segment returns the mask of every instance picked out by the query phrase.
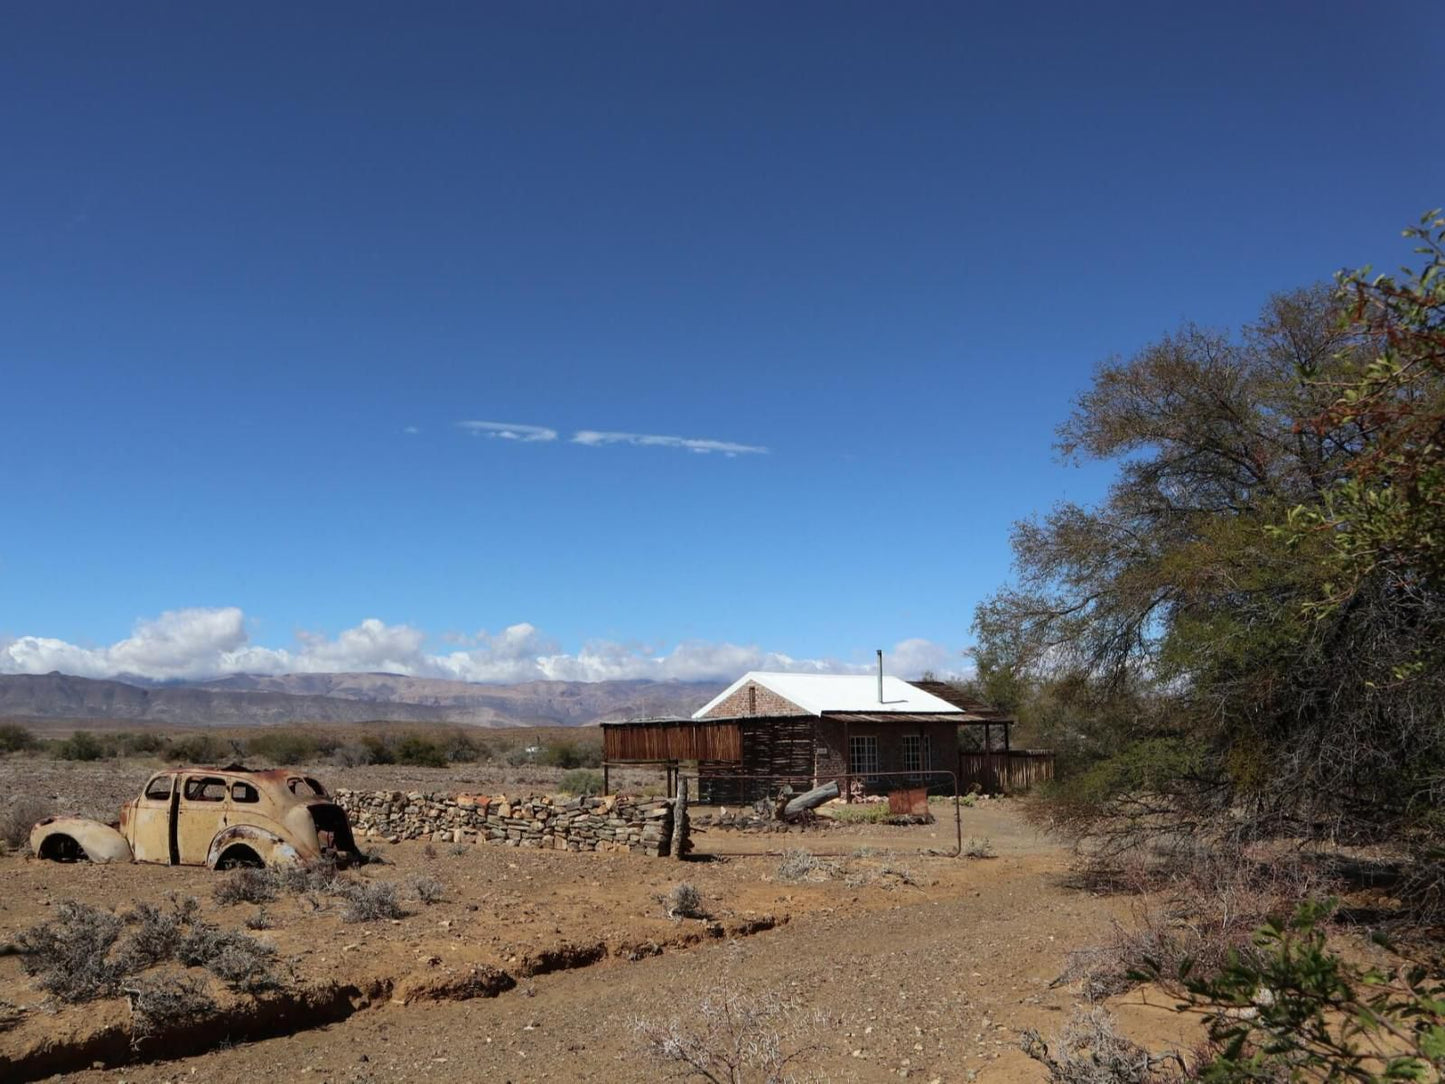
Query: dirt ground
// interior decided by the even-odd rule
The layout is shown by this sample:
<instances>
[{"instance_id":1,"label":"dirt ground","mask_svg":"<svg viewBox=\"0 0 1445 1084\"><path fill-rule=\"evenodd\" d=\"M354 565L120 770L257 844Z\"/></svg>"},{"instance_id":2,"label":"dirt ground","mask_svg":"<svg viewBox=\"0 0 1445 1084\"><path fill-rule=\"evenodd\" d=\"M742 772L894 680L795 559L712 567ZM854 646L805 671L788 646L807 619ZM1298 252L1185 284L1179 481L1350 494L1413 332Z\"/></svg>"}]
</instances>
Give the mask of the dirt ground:
<instances>
[{"instance_id":1,"label":"dirt ground","mask_svg":"<svg viewBox=\"0 0 1445 1084\"><path fill-rule=\"evenodd\" d=\"M344 1082L438 1079L633 1081L665 1078L669 1070L645 1059L633 1022L693 1017L709 991L774 992L819 1020L799 1069L828 1080L1041 1081L1044 1072L1016 1048L1021 1028L1057 1031L1079 1001L1077 988L1053 985L1072 950L1101 942L1128 905L1068 887L1067 853L1031 830L1012 801L992 801L963 811L965 838L988 838L997 857L948 859L919 852L953 848L952 820L911 828L864 826L775 837L711 831L697 838L698 858L684 863L629 855L571 854L478 845L454 854L449 846L406 843L384 848L387 864L365 867L358 877L398 882L409 915L399 920L348 925L333 901L288 896L266 905L272 928L256 935L272 941L291 984L346 983L359 1007L343 1020L261 1041L231 1045L217 1033L218 1048L198 1056L71 1072L56 1079L90 1082L287 1079ZM47 864L13 855L0 860L0 943L47 917L61 900L76 899L122 913L139 900L161 903L171 890L199 898L207 921L239 928L256 905L218 906L211 893L221 875L201 869ZM0 998L24 1009L18 1025L0 1033L0 1057L77 1041L129 1015L123 999L62 1008L48 1003L13 956L0 956ZM328 770L320 776L330 785L468 789L488 782L454 770L372 769ZM64 765L46 778L51 792L110 802L132 794L139 781L106 779L91 765ZM1136 999L1117 1008L1126 1031L1154 1046L1189 1040L1186 1022ZM842 854L799 883L781 880L776 852L800 846ZM681 880L701 891L708 919L668 919L661 899ZM517 985L492 997L468 997L468 978L488 968L515 977ZM429 905L409 896L407 881L421 873L442 882L442 900Z\"/></svg>"}]
</instances>

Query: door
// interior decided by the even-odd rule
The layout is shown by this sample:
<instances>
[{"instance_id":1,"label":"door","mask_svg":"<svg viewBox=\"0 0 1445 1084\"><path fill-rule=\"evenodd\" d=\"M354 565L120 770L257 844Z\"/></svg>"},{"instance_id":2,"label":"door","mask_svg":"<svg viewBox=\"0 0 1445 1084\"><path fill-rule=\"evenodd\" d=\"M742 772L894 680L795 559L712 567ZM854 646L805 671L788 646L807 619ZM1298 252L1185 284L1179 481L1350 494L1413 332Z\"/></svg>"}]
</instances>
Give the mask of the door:
<instances>
[{"instance_id":1,"label":"door","mask_svg":"<svg viewBox=\"0 0 1445 1084\"><path fill-rule=\"evenodd\" d=\"M181 785L176 818L176 840L179 864L203 865L206 861L211 842L215 836L227 823L227 782L223 777L199 774L185 776Z\"/></svg>"},{"instance_id":2,"label":"door","mask_svg":"<svg viewBox=\"0 0 1445 1084\"><path fill-rule=\"evenodd\" d=\"M172 793L175 777L169 773L163 773L155 776L148 782L133 809L131 821L131 844L133 856L137 862L169 864L173 862L171 846L171 827Z\"/></svg>"}]
</instances>

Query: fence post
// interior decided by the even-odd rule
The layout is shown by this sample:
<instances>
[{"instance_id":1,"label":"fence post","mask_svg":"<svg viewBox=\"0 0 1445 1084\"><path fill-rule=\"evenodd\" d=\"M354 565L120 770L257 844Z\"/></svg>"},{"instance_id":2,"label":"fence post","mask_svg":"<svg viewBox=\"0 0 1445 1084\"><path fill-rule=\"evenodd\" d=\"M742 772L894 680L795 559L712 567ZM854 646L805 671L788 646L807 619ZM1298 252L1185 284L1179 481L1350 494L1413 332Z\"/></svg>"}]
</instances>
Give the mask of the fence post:
<instances>
[{"instance_id":1,"label":"fence post","mask_svg":"<svg viewBox=\"0 0 1445 1084\"><path fill-rule=\"evenodd\" d=\"M686 777L679 772L673 811L673 829L671 843L671 856L678 861L683 861L687 840L688 813L687 815L688 786Z\"/></svg>"}]
</instances>

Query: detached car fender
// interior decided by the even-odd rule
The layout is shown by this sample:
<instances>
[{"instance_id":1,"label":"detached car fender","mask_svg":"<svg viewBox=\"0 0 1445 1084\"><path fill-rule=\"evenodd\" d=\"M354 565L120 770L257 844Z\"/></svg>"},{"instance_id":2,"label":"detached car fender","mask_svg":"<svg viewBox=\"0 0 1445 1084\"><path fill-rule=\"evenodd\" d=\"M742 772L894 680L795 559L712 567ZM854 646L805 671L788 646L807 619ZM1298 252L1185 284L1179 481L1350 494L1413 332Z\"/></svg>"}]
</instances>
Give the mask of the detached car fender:
<instances>
[{"instance_id":1,"label":"detached car fender","mask_svg":"<svg viewBox=\"0 0 1445 1084\"><path fill-rule=\"evenodd\" d=\"M40 821L31 829L30 842L32 852L39 858L60 861L73 861L84 859L96 863L133 862L132 849L127 841L115 827L91 819L73 816L51 816Z\"/></svg>"}]
</instances>

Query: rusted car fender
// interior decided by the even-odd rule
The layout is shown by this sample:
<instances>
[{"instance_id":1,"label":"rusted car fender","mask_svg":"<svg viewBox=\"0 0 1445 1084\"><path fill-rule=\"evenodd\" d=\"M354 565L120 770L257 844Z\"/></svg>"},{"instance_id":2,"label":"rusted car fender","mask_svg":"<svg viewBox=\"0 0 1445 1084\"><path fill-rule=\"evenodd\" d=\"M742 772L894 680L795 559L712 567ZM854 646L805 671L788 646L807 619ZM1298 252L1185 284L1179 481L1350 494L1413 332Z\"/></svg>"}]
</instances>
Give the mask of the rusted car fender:
<instances>
[{"instance_id":1,"label":"rusted car fender","mask_svg":"<svg viewBox=\"0 0 1445 1084\"><path fill-rule=\"evenodd\" d=\"M32 851L38 858L60 861L73 861L85 859L95 863L132 862L133 858L131 847L124 837L113 827L92 819L72 816L52 816L39 821L31 830L30 841Z\"/></svg>"},{"instance_id":2,"label":"rusted car fender","mask_svg":"<svg viewBox=\"0 0 1445 1084\"><path fill-rule=\"evenodd\" d=\"M234 825L220 831L211 842L205 865L213 870L228 857L227 852L240 848L248 849L265 867L295 865L302 861L295 847L274 833L262 828L250 825Z\"/></svg>"}]
</instances>

